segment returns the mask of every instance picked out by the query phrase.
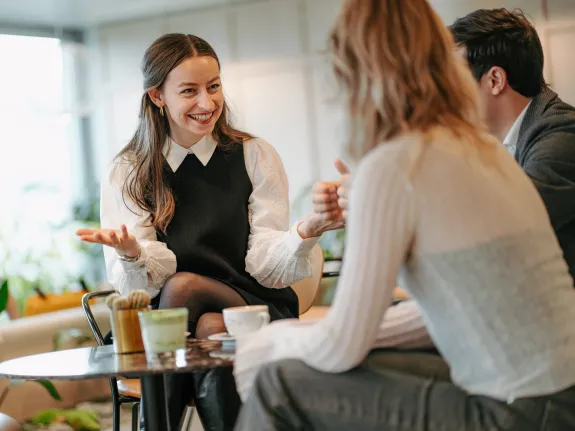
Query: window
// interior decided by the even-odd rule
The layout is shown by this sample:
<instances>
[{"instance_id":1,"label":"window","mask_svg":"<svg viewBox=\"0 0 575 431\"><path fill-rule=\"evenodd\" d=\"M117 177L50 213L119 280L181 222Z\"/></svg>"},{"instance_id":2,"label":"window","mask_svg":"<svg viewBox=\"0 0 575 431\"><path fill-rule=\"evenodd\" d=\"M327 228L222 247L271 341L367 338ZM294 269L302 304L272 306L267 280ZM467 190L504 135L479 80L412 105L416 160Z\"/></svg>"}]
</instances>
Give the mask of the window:
<instances>
[{"instance_id":1,"label":"window","mask_svg":"<svg viewBox=\"0 0 575 431\"><path fill-rule=\"evenodd\" d=\"M8 278L12 294L22 303L36 285L46 292L57 292L68 289L86 270L87 256L74 236L73 207L80 183L84 182L78 176L80 160L76 160L82 147L78 131L80 122L70 110L76 93L74 69L71 65L71 53L66 51L66 44L59 38L0 35L0 46L2 94L0 98L0 122L2 134L0 149L0 195L2 199L0 214L0 278Z\"/></svg>"}]
</instances>

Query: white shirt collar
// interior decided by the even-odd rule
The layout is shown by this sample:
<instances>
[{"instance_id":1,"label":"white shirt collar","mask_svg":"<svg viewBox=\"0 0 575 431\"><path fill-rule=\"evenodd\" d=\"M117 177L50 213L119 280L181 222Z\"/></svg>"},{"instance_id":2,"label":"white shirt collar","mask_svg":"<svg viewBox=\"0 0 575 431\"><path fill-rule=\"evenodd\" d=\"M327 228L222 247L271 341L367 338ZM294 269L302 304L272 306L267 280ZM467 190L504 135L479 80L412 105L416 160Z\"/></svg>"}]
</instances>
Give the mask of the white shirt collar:
<instances>
[{"instance_id":1,"label":"white shirt collar","mask_svg":"<svg viewBox=\"0 0 575 431\"><path fill-rule=\"evenodd\" d=\"M531 100L524 109L516 119L513 125L503 140L503 144L506 148L515 150L517 144L522 123L529 107L531 103Z\"/></svg>"},{"instance_id":2,"label":"white shirt collar","mask_svg":"<svg viewBox=\"0 0 575 431\"><path fill-rule=\"evenodd\" d=\"M216 148L217 144L210 134L205 136L199 141L191 147L189 149L181 146L172 139L168 137L163 149L163 154L172 170L175 173L188 154L194 154L203 165L206 166L210 160Z\"/></svg>"}]
</instances>

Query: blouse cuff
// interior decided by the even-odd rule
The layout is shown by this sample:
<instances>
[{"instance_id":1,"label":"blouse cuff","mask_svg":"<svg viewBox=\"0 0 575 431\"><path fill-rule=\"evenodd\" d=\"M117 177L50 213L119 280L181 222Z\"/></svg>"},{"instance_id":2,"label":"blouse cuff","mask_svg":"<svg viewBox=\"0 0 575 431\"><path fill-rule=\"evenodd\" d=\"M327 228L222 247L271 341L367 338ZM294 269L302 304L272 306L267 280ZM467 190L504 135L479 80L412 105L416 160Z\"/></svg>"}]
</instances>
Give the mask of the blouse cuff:
<instances>
[{"instance_id":1,"label":"blouse cuff","mask_svg":"<svg viewBox=\"0 0 575 431\"><path fill-rule=\"evenodd\" d=\"M140 246L141 254L137 261L131 262L125 261L121 259L118 259L122 268L125 272L138 272L146 268L147 255L146 252L145 247Z\"/></svg>"},{"instance_id":2,"label":"blouse cuff","mask_svg":"<svg viewBox=\"0 0 575 431\"><path fill-rule=\"evenodd\" d=\"M318 243L319 237L313 237L305 239L302 239L297 230L297 227L300 222L299 221L292 225L289 231L285 233L284 238L285 243L290 250L297 256L307 256L311 251L313 247Z\"/></svg>"}]
</instances>

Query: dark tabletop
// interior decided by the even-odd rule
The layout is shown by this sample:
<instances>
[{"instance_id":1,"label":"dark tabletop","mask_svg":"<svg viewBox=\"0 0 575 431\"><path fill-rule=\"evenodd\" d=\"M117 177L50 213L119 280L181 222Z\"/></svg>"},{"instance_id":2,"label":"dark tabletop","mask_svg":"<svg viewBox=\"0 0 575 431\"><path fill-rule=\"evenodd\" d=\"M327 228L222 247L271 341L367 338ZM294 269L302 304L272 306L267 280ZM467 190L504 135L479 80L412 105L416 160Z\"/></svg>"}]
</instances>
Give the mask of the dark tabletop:
<instances>
[{"instance_id":1,"label":"dark tabletop","mask_svg":"<svg viewBox=\"0 0 575 431\"><path fill-rule=\"evenodd\" d=\"M148 363L144 353L124 354L115 354L112 345L100 347L91 347L57 351L17 358L0 363L0 376L23 379L46 379L75 380L108 377L124 377L131 378L140 377L145 375L187 372L219 367L232 366L234 349L223 349L221 343L216 341L189 339L187 343L187 348L178 352L175 360L171 358L161 359L153 363Z\"/></svg>"}]
</instances>

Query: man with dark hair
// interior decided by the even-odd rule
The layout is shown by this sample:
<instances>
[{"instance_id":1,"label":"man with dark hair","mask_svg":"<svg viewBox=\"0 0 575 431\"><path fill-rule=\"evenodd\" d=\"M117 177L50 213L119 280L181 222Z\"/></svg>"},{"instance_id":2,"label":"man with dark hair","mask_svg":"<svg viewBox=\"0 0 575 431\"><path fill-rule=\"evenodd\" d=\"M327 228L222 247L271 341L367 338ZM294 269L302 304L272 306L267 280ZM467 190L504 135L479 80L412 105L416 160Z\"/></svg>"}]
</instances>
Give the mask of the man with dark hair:
<instances>
[{"instance_id":1,"label":"man with dark hair","mask_svg":"<svg viewBox=\"0 0 575 431\"><path fill-rule=\"evenodd\" d=\"M491 133L501 140L535 184L545 204L571 274L575 276L575 108L565 103L545 83L543 75L544 56L541 42L535 29L520 10L512 11L504 9L487 10L483 9L471 13L457 20L450 27L459 51L466 58L470 68L478 82L487 125Z\"/></svg>"}]
</instances>

